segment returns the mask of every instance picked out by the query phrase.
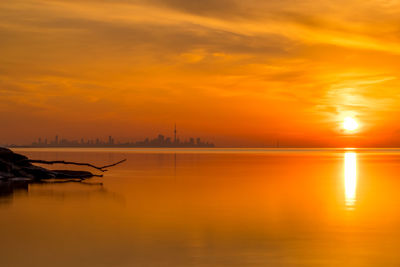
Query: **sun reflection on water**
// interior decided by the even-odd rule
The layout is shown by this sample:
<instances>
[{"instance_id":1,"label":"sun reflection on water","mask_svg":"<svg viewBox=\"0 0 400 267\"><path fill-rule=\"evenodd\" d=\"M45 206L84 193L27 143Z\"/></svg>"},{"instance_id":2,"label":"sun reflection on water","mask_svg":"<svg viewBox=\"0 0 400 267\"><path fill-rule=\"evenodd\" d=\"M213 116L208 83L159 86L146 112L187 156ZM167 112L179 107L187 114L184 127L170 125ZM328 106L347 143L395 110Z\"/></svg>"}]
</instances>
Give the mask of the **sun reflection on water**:
<instances>
[{"instance_id":1,"label":"sun reflection on water","mask_svg":"<svg viewBox=\"0 0 400 267\"><path fill-rule=\"evenodd\" d=\"M356 202L356 198L357 178L357 157L356 153L352 152L346 152L344 155L344 182L345 198L345 202L346 208L350 210L354 209L354 206Z\"/></svg>"}]
</instances>

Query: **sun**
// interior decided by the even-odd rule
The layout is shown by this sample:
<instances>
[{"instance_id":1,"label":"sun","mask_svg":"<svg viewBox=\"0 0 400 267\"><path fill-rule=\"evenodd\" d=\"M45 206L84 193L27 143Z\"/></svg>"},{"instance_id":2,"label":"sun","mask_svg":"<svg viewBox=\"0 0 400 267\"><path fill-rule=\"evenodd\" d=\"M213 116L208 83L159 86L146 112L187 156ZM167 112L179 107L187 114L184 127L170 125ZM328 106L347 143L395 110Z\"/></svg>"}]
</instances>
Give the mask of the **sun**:
<instances>
[{"instance_id":1,"label":"sun","mask_svg":"<svg viewBox=\"0 0 400 267\"><path fill-rule=\"evenodd\" d=\"M345 130L351 132L352 132L358 129L359 128L359 124L358 123L354 118L350 117L346 117L344 120L342 125Z\"/></svg>"}]
</instances>

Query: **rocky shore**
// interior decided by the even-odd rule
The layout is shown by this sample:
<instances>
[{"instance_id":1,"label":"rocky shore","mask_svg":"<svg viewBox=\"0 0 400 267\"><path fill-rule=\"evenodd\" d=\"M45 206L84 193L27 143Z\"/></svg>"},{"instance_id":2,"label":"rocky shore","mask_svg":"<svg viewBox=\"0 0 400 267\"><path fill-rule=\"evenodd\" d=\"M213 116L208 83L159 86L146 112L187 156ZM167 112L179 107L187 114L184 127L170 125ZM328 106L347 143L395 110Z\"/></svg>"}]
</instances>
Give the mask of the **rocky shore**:
<instances>
[{"instance_id":1,"label":"rocky shore","mask_svg":"<svg viewBox=\"0 0 400 267\"><path fill-rule=\"evenodd\" d=\"M32 164L30 159L23 155L15 153L9 149L0 147L0 181L23 181L21 180L30 181L40 181L46 179L85 179L97 176L99 176L87 171L56 170L50 170L42 167L36 166Z\"/></svg>"}]
</instances>

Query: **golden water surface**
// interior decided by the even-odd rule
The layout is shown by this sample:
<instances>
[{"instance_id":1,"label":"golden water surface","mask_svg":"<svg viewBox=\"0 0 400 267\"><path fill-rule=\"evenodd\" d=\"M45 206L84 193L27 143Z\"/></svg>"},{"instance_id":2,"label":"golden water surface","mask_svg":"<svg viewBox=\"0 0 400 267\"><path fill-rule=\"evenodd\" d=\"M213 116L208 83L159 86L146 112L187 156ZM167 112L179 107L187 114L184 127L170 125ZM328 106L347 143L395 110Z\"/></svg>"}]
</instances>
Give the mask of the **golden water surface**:
<instances>
[{"instance_id":1,"label":"golden water surface","mask_svg":"<svg viewBox=\"0 0 400 267\"><path fill-rule=\"evenodd\" d=\"M52 184L32 184L27 187L3 189L0 198L0 266L400 266L400 222L400 150L305 150L217 149L213 150L179 149L27 149L17 151L35 159L83 161L101 165L127 158L127 162L109 170L104 177L90 180L88 184L74 183Z\"/></svg>"}]
</instances>

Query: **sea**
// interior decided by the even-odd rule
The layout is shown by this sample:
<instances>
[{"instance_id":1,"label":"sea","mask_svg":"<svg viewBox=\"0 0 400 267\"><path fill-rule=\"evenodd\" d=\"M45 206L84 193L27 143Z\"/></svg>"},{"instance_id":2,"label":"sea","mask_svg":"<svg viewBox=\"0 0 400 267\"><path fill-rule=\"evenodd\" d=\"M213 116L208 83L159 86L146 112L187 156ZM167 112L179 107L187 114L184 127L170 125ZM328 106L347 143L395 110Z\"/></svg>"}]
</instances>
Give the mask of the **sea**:
<instances>
[{"instance_id":1,"label":"sea","mask_svg":"<svg viewBox=\"0 0 400 267\"><path fill-rule=\"evenodd\" d=\"M57 148L13 149L33 159L85 162L101 166L127 159L124 163L111 168L104 173L86 167L65 165L40 165L48 168L59 169L89 170L105 176L78 182L57 183L50 181L2 190L0 197L0 267L27 266L87 267L174 266L377 266L400 266L400 149L265 149L219 148L189 149Z\"/></svg>"}]
</instances>

